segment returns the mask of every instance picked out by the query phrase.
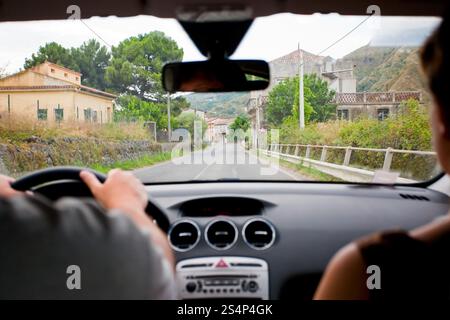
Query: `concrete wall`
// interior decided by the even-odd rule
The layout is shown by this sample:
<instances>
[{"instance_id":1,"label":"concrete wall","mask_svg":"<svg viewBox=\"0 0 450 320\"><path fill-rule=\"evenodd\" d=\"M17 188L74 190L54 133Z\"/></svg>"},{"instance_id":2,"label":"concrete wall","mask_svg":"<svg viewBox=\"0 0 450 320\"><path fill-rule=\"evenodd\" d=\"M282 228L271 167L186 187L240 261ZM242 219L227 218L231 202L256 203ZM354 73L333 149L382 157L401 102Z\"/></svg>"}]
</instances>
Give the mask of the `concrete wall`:
<instances>
[{"instance_id":1,"label":"concrete wall","mask_svg":"<svg viewBox=\"0 0 450 320\"><path fill-rule=\"evenodd\" d=\"M1 79L0 80L0 87L17 86L38 86L57 85L61 86L66 85L71 85L71 83L61 80L55 78L47 77L41 74L33 72L31 70L27 70Z\"/></svg>"},{"instance_id":2,"label":"concrete wall","mask_svg":"<svg viewBox=\"0 0 450 320\"><path fill-rule=\"evenodd\" d=\"M23 119L37 120L37 108L47 110L47 121L55 121L55 112L54 110L59 108L64 110L63 112L64 120L73 119L73 104L75 92L71 91L16 91L6 92L2 91L0 94L0 113L3 116L8 115L8 96L9 98L9 115L13 117L19 117Z\"/></svg>"},{"instance_id":3,"label":"concrete wall","mask_svg":"<svg viewBox=\"0 0 450 320\"><path fill-rule=\"evenodd\" d=\"M379 104L361 105L357 105L351 104L353 105L338 105L337 110L349 110L349 120L354 120L360 117L377 118L379 109L389 109L389 114L395 114L397 111L397 105L389 104Z\"/></svg>"},{"instance_id":4,"label":"concrete wall","mask_svg":"<svg viewBox=\"0 0 450 320\"><path fill-rule=\"evenodd\" d=\"M84 110L90 108L93 112L97 112L97 123L106 123L112 121L113 109L113 102L109 99L98 96L67 89L68 90L62 90L46 91L42 90L28 91L0 91L0 115L3 117L8 115L13 116L33 120L38 120L38 108L42 110L47 110L47 121L55 121L55 109L63 109L63 121L85 121Z\"/></svg>"},{"instance_id":5,"label":"concrete wall","mask_svg":"<svg viewBox=\"0 0 450 320\"><path fill-rule=\"evenodd\" d=\"M62 80L66 82L69 82L76 85L81 85L81 74L72 70L47 62L37 66L31 69L44 75Z\"/></svg>"},{"instance_id":6,"label":"concrete wall","mask_svg":"<svg viewBox=\"0 0 450 320\"><path fill-rule=\"evenodd\" d=\"M78 92L75 94L74 107L75 113L73 118L79 121L88 121L90 120L85 118L85 110L90 108L93 114L95 111L97 114L97 122L92 117L91 120L92 122L103 123L107 123L113 121L113 103L111 99L104 98L93 94L83 93Z\"/></svg>"}]
</instances>

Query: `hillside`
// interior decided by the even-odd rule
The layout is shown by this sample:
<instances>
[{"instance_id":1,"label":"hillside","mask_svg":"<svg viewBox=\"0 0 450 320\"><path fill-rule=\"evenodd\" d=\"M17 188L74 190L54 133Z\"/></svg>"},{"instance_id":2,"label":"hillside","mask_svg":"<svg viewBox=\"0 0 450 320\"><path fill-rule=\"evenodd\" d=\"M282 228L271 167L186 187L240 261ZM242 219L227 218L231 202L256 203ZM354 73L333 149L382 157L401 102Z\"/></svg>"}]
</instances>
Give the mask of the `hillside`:
<instances>
[{"instance_id":1,"label":"hillside","mask_svg":"<svg viewBox=\"0 0 450 320\"><path fill-rule=\"evenodd\" d=\"M358 49L339 60L338 64L351 62L355 66L354 71L357 81L357 91L398 91L419 90L423 92L424 101L429 101L429 97L426 93L426 84L421 72L418 53L418 48L404 47L394 48L365 46Z\"/></svg>"},{"instance_id":2,"label":"hillside","mask_svg":"<svg viewBox=\"0 0 450 320\"><path fill-rule=\"evenodd\" d=\"M385 91L413 91L420 90L423 94L423 101L426 103L430 101L426 84L421 72L418 53L418 48L410 47L374 47L367 45L356 50L336 61L336 68L344 69L354 64L354 74L357 80L357 92L370 91L380 92ZM249 97L249 93L243 92L233 92L231 93L196 93L185 96L194 108L208 112L211 116L234 117L245 111L245 107ZM290 76L289 67L295 72L295 51L271 62L272 76ZM313 68L329 58L311 55L311 62L308 68L309 72L318 72Z\"/></svg>"},{"instance_id":3,"label":"hillside","mask_svg":"<svg viewBox=\"0 0 450 320\"><path fill-rule=\"evenodd\" d=\"M209 116L227 117L234 117L242 113L245 113L245 107L249 98L249 92L231 92L229 93L194 93L184 96L190 103L192 108L193 108L207 112Z\"/></svg>"}]
</instances>

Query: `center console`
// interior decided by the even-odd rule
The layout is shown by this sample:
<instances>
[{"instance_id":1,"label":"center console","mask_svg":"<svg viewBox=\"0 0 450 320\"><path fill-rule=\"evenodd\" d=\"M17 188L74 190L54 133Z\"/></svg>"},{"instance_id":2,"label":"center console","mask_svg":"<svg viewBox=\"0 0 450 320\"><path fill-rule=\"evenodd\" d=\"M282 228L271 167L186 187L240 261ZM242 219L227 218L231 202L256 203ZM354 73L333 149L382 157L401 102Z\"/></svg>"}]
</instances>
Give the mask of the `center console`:
<instances>
[{"instance_id":1,"label":"center console","mask_svg":"<svg viewBox=\"0 0 450 320\"><path fill-rule=\"evenodd\" d=\"M209 257L188 259L178 262L176 267L180 298L185 299L236 298L263 299L265 300L269 299L269 288L268 265L264 260L255 258L225 256L223 257Z\"/></svg>"}]
</instances>

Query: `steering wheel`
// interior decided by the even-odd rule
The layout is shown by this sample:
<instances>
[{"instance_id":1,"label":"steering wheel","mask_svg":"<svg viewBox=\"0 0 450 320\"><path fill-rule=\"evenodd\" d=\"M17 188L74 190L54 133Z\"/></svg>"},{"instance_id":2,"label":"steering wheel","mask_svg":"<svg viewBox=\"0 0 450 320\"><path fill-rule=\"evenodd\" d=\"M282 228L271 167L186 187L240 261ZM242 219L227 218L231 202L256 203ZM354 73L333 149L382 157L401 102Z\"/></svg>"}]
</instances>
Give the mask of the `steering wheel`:
<instances>
[{"instance_id":1,"label":"steering wheel","mask_svg":"<svg viewBox=\"0 0 450 320\"><path fill-rule=\"evenodd\" d=\"M56 200L64 196L85 197L93 197L92 193L80 178L80 171L87 170L93 173L102 184L106 179L105 175L94 170L76 167L54 167L36 171L21 177L11 184L11 187L19 191L25 191L29 190L42 195L52 200ZM145 210L147 214L151 215L162 230L167 233L170 226L170 222L166 210L153 201L149 199L148 204Z\"/></svg>"}]
</instances>

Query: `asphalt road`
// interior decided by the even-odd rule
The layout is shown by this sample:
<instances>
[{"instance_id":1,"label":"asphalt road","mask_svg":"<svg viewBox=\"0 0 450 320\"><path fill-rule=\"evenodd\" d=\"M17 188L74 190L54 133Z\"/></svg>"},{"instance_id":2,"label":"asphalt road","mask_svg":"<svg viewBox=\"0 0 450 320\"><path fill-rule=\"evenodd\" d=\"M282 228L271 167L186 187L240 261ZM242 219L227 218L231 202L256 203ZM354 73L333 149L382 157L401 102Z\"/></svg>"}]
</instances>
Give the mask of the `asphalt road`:
<instances>
[{"instance_id":1,"label":"asphalt road","mask_svg":"<svg viewBox=\"0 0 450 320\"><path fill-rule=\"evenodd\" d=\"M135 175L144 182L150 183L155 182L217 180L221 179L227 180L308 180L308 179L292 171L280 167L275 160L269 161L264 158L259 158L251 152L246 152L240 144L217 144L207 148L202 151L198 151L186 156L175 158L167 162L157 164L153 166L138 169L134 171Z\"/></svg>"}]
</instances>

